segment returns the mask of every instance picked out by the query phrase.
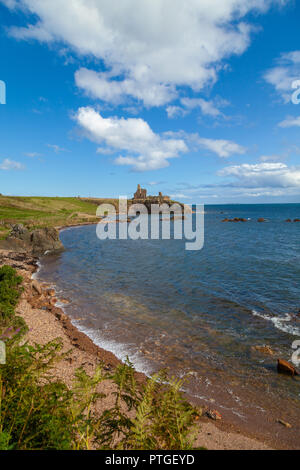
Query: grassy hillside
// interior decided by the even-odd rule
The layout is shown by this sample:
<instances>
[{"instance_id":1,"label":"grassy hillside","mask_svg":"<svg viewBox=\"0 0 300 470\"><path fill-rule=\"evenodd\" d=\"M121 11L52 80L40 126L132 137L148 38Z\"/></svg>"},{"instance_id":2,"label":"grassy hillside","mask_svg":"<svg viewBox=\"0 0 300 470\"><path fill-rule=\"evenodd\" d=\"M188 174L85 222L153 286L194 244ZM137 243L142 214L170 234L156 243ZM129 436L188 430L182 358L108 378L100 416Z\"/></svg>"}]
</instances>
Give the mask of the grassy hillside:
<instances>
[{"instance_id":1,"label":"grassy hillside","mask_svg":"<svg viewBox=\"0 0 300 470\"><path fill-rule=\"evenodd\" d=\"M104 203L117 204L119 200L113 199L86 199L72 198L50 197L18 197L0 196L0 238L4 238L8 233L12 224L18 223L22 223L29 228L38 228L48 226L57 226L72 225L87 222L96 222L96 209L99 204Z\"/></svg>"}]
</instances>

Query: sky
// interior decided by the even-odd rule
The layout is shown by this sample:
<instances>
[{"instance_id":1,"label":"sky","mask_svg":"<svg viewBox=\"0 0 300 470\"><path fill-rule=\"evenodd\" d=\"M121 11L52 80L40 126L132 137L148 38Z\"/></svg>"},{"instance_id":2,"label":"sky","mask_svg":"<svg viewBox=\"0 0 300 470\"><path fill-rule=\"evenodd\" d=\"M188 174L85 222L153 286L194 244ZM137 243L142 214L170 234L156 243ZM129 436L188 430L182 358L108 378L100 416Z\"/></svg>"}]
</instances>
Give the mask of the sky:
<instances>
[{"instance_id":1,"label":"sky","mask_svg":"<svg viewBox=\"0 0 300 470\"><path fill-rule=\"evenodd\" d=\"M7 195L33 196L132 197L138 182L152 194L163 193L188 204L275 203L300 203L300 4L294 0L139 0L72 0L0 0L0 102L4 82L6 86L5 104L0 104L0 193Z\"/></svg>"}]
</instances>

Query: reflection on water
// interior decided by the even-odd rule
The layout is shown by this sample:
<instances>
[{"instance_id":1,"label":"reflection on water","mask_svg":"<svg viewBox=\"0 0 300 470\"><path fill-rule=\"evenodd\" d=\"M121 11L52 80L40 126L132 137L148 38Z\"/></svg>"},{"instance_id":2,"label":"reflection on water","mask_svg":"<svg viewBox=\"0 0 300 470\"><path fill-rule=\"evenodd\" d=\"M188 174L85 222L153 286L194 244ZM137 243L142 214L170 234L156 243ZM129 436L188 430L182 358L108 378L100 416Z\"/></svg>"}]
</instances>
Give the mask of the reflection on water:
<instances>
[{"instance_id":1,"label":"reflection on water","mask_svg":"<svg viewBox=\"0 0 300 470\"><path fill-rule=\"evenodd\" d=\"M87 226L63 231L60 236L67 250L58 256L45 257L38 277L55 284L63 296L71 300L70 305L64 307L75 323L101 346L114 352L122 359L128 354L138 368L149 373L159 368L167 368L179 376L191 371L188 387L190 394L204 398L226 394L226 403L243 419L241 397L245 389L248 397L253 394L261 397L262 392L271 396L290 398L299 408L299 382L283 379L275 373L277 355L288 360L292 354L291 343L300 336L300 320L294 315L299 311L300 249L299 242L300 224L287 224L284 219L300 217L300 205L242 206L206 206L204 249L198 252L184 251L184 241L176 240L98 241L95 226ZM275 352L275 356L264 356L253 350L253 346L268 344ZM241 217L251 219L246 223L229 224L220 222L225 217ZM259 399L252 399L252 405L264 413L263 406L257 405ZM256 223L257 217L265 217L269 222L262 224Z\"/></svg>"}]
</instances>

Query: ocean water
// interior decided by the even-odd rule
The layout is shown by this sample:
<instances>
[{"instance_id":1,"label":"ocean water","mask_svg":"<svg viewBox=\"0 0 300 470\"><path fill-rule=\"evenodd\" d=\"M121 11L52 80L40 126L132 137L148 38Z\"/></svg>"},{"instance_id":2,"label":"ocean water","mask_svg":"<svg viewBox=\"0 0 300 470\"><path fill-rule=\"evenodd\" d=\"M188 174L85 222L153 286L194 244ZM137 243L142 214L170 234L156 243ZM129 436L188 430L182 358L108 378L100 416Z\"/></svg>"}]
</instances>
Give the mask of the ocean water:
<instances>
[{"instance_id":1,"label":"ocean water","mask_svg":"<svg viewBox=\"0 0 300 470\"><path fill-rule=\"evenodd\" d=\"M170 374L189 377L185 389L191 396L213 404L243 421L256 414L262 415L282 402L294 417L300 416L300 382L277 374L276 369L277 356L290 360L293 353L292 343L300 337L300 317L296 316L300 309L300 223L285 223L286 219L300 218L300 204L205 206L205 243L202 251L185 251L185 240L97 240L95 226L85 226L61 231L61 239L66 249L62 254L42 258L38 278L55 285L59 296L70 299L70 304L63 307L76 326L86 333L100 346L115 353L122 360L128 355L137 369L149 374L158 369L167 368ZM274 356L264 356L252 348L267 344L274 350ZM221 223L225 217L241 217L249 219L247 223ZM264 223L257 223L259 216L268 220Z\"/></svg>"}]
</instances>

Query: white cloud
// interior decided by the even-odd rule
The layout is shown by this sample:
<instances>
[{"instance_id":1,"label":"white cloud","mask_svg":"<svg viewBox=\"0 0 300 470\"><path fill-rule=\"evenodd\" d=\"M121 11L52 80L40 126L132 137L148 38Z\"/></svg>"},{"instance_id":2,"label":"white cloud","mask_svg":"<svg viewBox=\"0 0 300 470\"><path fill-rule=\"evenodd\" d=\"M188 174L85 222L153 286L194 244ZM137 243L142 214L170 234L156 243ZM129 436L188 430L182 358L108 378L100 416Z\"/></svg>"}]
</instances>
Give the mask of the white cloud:
<instances>
[{"instance_id":1,"label":"white cloud","mask_svg":"<svg viewBox=\"0 0 300 470\"><path fill-rule=\"evenodd\" d=\"M26 156L31 158L35 158L43 156L39 153L35 152L28 152L24 154L26 155Z\"/></svg>"},{"instance_id":2,"label":"white cloud","mask_svg":"<svg viewBox=\"0 0 300 470\"><path fill-rule=\"evenodd\" d=\"M298 117L293 117L289 116L283 121L278 124L280 128L281 127L283 128L296 127L300 127L300 116Z\"/></svg>"},{"instance_id":3,"label":"white cloud","mask_svg":"<svg viewBox=\"0 0 300 470\"><path fill-rule=\"evenodd\" d=\"M0 170L7 170L5 171L12 170L22 170L25 168L21 163L5 158L0 165Z\"/></svg>"},{"instance_id":4,"label":"white cloud","mask_svg":"<svg viewBox=\"0 0 300 470\"><path fill-rule=\"evenodd\" d=\"M268 162L276 162L280 161L283 157L278 155L262 155L259 159L260 161L265 163Z\"/></svg>"},{"instance_id":5,"label":"white cloud","mask_svg":"<svg viewBox=\"0 0 300 470\"><path fill-rule=\"evenodd\" d=\"M117 152L122 151L126 155L120 156L114 162L119 165L126 165L131 166L134 170L139 171L155 170L169 166L169 159L177 157L188 150L184 140L180 139L164 138L159 135L154 133L147 123L143 119L131 118L126 119L117 117L103 118L100 113L89 107L79 109L74 118L84 131L86 136L93 141Z\"/></svg>"},{"instance_id":6,"label":"white cloud","mask_svg":"<svg viewBox=\"0 0 300 470\"><path fill-rule=\"evenodd\" d=\"M277 65L266 72L264 76L265 80L275 88L276 92L280 94L285 103L289 103L291 101L292 97L294 91L292 87L293 82L300 79L300 51L294 51L282 54L278 60L277 58Z\"/></svg>"},{"instance_id":7,"label":"white cloud","mask_svg":"<svg viewBox=\"0 0 300 470\"><path fill-rule=\"evenodd\" d=\"M47 144L47 148L48 147L53 150L54 150L55 153L65 152L69 151L64 148L60 147L59 145L53 144Z\"/></svg>"},{"instance_id":8,"label":"white cloud","mask_svg":"<svg viewBox=\"0 0 300 470\"><path fill-rule=\"evenodd\" d=\"M15 8L16 6L17 8L17 0L0 0L0 4L2 2L4 5L11 9Z\"/></svg>"},{"instance_id":9,"label":"white cloud","mask_svg":"<svg viewBox=\"0 0 300 470\"><path fill-rule=\"evenodd\" d=\"M173 119L174 118L182 116L184 116L189 113L188 112L187 110L179 106L169 105L166 109L168 116L168 117Z\"/></svg>"},{"instance_id":10,"label":"white cloud","mask_svg":"<svg viewBox=\"0 0 300 470\"><path fill-rule=\"evenodd\" d=\"M29 23L24 27L14 27L10 29L10 34L19 39L36 39L43 42L55 42L71 49L80 55L92 56L104 62L107 72L98 74L84 69L79 70L76 76L77 84L88 93L103 100L111 100L118 102L128 95L144 102L146 106L157 106L168 103L174 98L177 86L189 86L196 92L217 80L218 71L223 67L223 63L229 56L242 54L249 45L253 29L246 16L250 12L265 13L270 6L285 4L288 0L192 0L186 2L179 0L123 0L117 3L104 0L20 0L18 4L37 16L36 23ZM12 0L5 0L6 6L13 7L17 4Z\"/></svg>"},{"instance_id":11,"label":"white cloud","mask_svg":"<svg viewBox=\"0 0 300 470\"><path fill-rule=\"evenodd\" d=\"M196 108L200 108L202 113L206 115L214 117L218 117L222 115L221 111L218 108L216 104L212 101L207 101L203 99L197 98L182 98L181 101L182 105L189 110L191 110Z\"/></svg>"},{"instance_id":12,"label":"white cloud","mask_svg":"<svg viewBox=\"0 0 300 470\"><path fill-rule=\"evenodd\" d=\"M246 148L232 141L225 140L219 139L221 140L215 139L217 140L199 137L198 136L197 141L198 145L207 149L216 154L222 158L226 158L232 155L239 154L243 154L246 152Z\"/></svg>"},{"instance_id":13,"label":"white cloud","mask_svg":"<svg viewBox=\"0 0 300 470\"><path fill-rule=\"evenodd\" d=\"M141 81L130 78L125 79L121 81L110 78L110 74L104 72L100 73L84 68L80 68L75 74L75 81L77 86L85 91L91 97L100 99L104 101L116 104L123 103L128 96L144 102L145 106L160 106L172 100L176 95L174 89L174 87L162 84L154 83L146 79Z\"/></svg>"},{"instance_id":14,"label":"white cloud","mask_svg":"<svg viewBox=\"0 0 300 470\"><path fill-rule=\"evenodd\" d=\"M217 118L225 117L219 108L230 104L225 100L219 98L214 100L205 100L201 98L191 98L185 97L180 99L181 106L169 105L166 109L169 118L174 118L186 115L195 109L200 109L203 115L212 117Z\"/></svg>"},{"instance_id":15,"label":"white cloud","mask_svg":"<svg viewBox=\"0 0 300 470\"><path fill-rule=\"evenodd\" d=\"M218 173L220 176L233 177L236 182L232 185L236 187L253 188L264 188L265 191L268 188L297 188L298 192L300 191L300 167L289 167L283 163L261 163L257 164L248 164L236 165L224 168Z\"/></svg>"},{"instance_id":16,"label":"white cloud","mask_svg":"<svg viewBox=\"0 0 300 470\"><path fill-rule=\"evenodd\" d=\"M193 185L186 183L180 183L179 187L179 191L195 199L200 199L213 197L217 197L221 200L237 200L239 201L250 198L282 197L281 198L300 196L300 166L296 167L289 166L281 162L276 163L268 163L246 164L228 166L219 171L217 175L222 179L211 184Z\"/></svg>"},{"instance_id":17,"label":"white cloud","mask_svg":"<svg viewBox=\"0 0 300 470\"><path fill-rule=\"evenodd\" d=\"M171 199L176 199L174 200L179 199L177 200L182 199L191 199L192 197L183 193L175 193L170 195Z\"/></svg>"}]
</instances>

